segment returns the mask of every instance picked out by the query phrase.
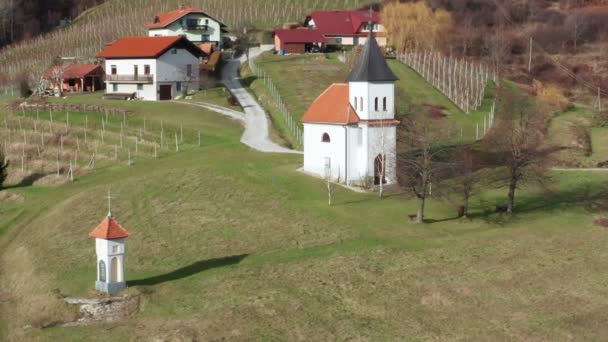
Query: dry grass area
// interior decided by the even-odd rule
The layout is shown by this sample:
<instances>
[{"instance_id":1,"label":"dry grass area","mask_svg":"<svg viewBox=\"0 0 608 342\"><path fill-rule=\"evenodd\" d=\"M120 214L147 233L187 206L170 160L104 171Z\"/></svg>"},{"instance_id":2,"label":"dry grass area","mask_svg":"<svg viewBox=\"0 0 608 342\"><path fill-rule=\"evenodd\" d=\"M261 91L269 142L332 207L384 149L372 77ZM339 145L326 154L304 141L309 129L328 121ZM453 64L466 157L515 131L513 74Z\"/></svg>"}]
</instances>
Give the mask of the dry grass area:
<instances>
[{"instance_id":1,"label":"dry grass area","mask_svg":"<svg viewBox=\"0 0 608 342\"><path fill-rule=\"evenodd\" d=\"M9 190L22 200L5 200L0 207L0 337L10 341L120 341L263 340L597 340L606 335L607 301L604 269L608 231L592 222L605 215L608 174L552 173L554 186L548 190L527 186L517 194L517 216L510 218L493 213L495 205L504 201L505 189L481 189L472 201L469 219L455 219L455 208L435 197L428 202L428 223L420 226L409 223L406 216L414 211L417 203L404 194L394 193L384 198L337 189L332 207L327 207L324 183L295 171L301 164L301 156L257 153L239 144L241 129L230 120L174 103L153 105L127 103L142 106L136 115L167 119L179 109L190 128L205 130L207 145L160 157L143 159L131 167L117 165L80 177L78 181L57 188L23 187ZM60 301L59 295L93 296L95 272L94 242L86 235L106 215L105 193L112 189L114 215L132 234L127 241L126 276L129 286L125 293L139 298L139 311L121 322L75 327L50 326L74 319L75 312Z\"/></svg>"}]
</instances>

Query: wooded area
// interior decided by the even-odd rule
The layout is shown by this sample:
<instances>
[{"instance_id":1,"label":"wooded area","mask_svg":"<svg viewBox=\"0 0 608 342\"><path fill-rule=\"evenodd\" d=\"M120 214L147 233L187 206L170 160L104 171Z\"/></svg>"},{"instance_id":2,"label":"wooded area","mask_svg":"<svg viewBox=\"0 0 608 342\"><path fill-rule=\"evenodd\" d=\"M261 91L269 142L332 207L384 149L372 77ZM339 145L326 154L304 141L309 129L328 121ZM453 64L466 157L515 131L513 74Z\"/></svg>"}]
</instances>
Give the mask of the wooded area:
<instances>
[{"instance_id":1,"label":"wooded area","mask_svg":"<svg viewBox=\"0 0 608 342\"><path fill-rule=\"evenodd\" d=\"M106 0L0 0L0 47L17 42L23 39L31 38L51 30L56 27L61 25L63 19L65 24L87 9L100 4Z\"/></svg>"}]
</instances>

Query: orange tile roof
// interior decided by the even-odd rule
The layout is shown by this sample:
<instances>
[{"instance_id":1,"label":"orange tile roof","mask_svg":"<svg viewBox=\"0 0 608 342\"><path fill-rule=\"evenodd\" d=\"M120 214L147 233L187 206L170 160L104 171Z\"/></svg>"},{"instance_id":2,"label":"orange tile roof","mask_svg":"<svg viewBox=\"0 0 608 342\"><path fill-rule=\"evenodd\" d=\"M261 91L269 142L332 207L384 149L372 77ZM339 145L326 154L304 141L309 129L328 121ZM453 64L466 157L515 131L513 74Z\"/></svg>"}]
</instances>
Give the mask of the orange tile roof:
<instances>
[{"instance_id":1,"label":"orange tile roof","mask_svg":"<svg viewBox=\"0 0 608 342\"><path fill-rule=\"evenodd\" d=\"M201 13L214 20L220 23L220 27L225 27L225 24L216 19L211 17L200 8L193 7L185 8L183 7L178 9L164 13L160 13L155 16L154 22L145 24L145 28L150 29L163 28L167 26L185 16L191 13Z\"/></svg>"},{"instance_id":2,"label":"orange tile roof","mask_svg":"<svg viewBox=\"0 0 608 342\"><path fill-rule=\"evenodd\" d=\"M62 68L62 74L63 78L67 79L72 78L81 78L92 75L103 75L104 71L100 65L92 64L69 64L67 65L56 65L51 67L42 73L43 77L51 77L54 71L58 68Z\"/></svg>"},{"instance_id":3,"label":"orange tile roof","mask_svg":"<svg viewBox=\"0 0 608 342\"><path fill-rule=\"evenodd\" d=\"M174 22L179 19L186 15L192 13L201 12L203 11L199 8L190 7L192 8L182 8L164 13L160 13L155 16L154 22L146 24L144 28L163 28Z\"/></svg>"},{"instance_id":4,"label":"orange tile roof","mask_svg":"<svg viewBox=\"0 0 608 342\"><path fill-rule=\"evenodd\" d=\"M124 37L110 44L101 52L95 57L100 58L157 58L172 47L178 44L187 48L192 52L200 54L200 49L182 36L159 36L155 37Z\"/></svg>"},{"instance_id":5,"label":"orange tile roof","mask_svg":"<svg viewBox=\"0 0 608 342\"><path fill-rule=\"evenodd\" d=\"M130 235L111 215L108 215L94 230L89 233L89 236L101 239L106 239L106 240L126 238Z\"/></svg>"},{"instance_id":6,"label":"orange tile roof","mask_svg":"<svg viewBox=\"0 0 608 342\"><path fill-rule=\"evenodd\" d=\"M300 121L306 123L318 123L341 124L351 124L358 123L360 119L350 104L349 99L349 88L348 84L342 83L334 83L313 102Z\"/></svg>"}]
</instances>

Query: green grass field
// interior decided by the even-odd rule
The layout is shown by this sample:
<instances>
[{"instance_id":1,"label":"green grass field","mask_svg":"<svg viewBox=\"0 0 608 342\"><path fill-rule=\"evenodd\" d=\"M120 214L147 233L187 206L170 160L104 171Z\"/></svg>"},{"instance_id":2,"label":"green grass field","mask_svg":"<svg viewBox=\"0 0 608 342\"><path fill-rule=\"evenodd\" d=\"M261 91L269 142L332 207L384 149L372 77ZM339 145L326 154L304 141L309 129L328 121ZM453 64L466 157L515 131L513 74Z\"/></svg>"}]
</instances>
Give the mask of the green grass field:
<instances>
[{"instance_id":1,"label":"green grass field","mask_svg":"<svg viewBox=\"0 0 608 342\"><path fill-rule=\"evenodd\" d=\"M598 163L604 162L608 160L608 128L594 125L593 115L593 110L580 106L576 106L565 111L557 113L552 120L549 130L549 143L564 149L556 155L563 165L573 167L582 167L593 168L598 167ZM591 139L591 149L590 154L586 154L580 139L573 130L577 127L587 131Z\"/></svg>"},{"instance_id":2,"label":"green grass field","mask_svg":"<svg viewBox=\"0 0 608 342\"><path fill-rule=\"evenodd\" d=\"M259 69L264 70L274 82L289 111L295 119L299 120L314 100L333 83L344 83L349 73L348 65L339 61L337 53L325 54L289 55L283 56L267 53L257 58L255 62ZM396 107L398 113L406 113L410 104L422 106L436 106L442 108L451 131L449 135L458 141L462 133L462 140L467 141L475 140L478 128L481 137L484 125L484 118L488 119L488 115L491 109L494 93L493 84L489 85L482 106L477 110L468 114L461 111L446 97L410 68L396 60L388 60L389 65L399 79L396 84ZM272 102L270 93L262 81L252 76L250 71L246 65L242 71L242 75L249 84L249 88L265 106L271 115L281 141L293 144L294 139L286 126L282 116Z\"/></svg>"},{"instance_id":3,"label":"green grass field","mask_svg":"<svg viewBox=\"0 0 608 342\"><path fill-rule=\"evenodd\" d=\"M455 219L454 204L434 198L429 202L426 225L409 224L407 215L414 212L416 203L405 194L393 193L380 200L376 194L361 194L338 188L332 208L327 206L324 183L295 171L302 165L301 156L257 153L239 143L242 128L228 118L176 103L110 102L133 110L132 125L145 119L151 124L183 125L205 132L207 144L157 158L141 160L131 167L121 165L91 173L60 187L20 187L6 190L22 200L3 200L0 210L0 332L3 339L19 341L200 340L530 340L600 339L608 333L605 261L608 233L591 222L605 212L608 174L551 173L552 185L548 190L528 186L518 192L516 216L509 218L492 213L496 204L504 203L506 190L489 188L476 194L469 219ZM130 286L125 292L138 298L138 310L124 321L90 326L23 329L27 324L43 324L74 317L74 309L64 306L58 295L94 295L95 261L94 242L86 235L102 220L107 211L104 195L112 189L114 215L132 234L127 241L126 276ZM107 103L95 95L55 101Z\"/></svg>"}]
</instances>

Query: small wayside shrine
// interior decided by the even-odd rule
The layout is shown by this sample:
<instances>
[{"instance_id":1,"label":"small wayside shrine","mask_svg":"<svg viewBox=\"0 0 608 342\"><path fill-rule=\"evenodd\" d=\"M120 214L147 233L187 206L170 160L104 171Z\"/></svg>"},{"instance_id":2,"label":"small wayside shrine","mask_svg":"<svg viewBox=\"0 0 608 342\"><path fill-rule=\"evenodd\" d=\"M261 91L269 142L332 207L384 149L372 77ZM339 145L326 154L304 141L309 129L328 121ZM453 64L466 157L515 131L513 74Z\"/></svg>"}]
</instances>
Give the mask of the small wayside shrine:
<instances>
[{"instance_id":1,"label":"small wayside shrine","mask_svg":"<svg viewBox=\"0 0 608 342\"><path fill-rule=\"evenodd\" d=\"M109 208L107 217L92 231L88 234L96 240L97 270L97 279L95 283L96 290L107 293L115 293L127 287L124 274L125 239L130 235L128 231L120 225L116 219L112 216L111 209ZM112 196L108 195L109 207Z\"/></svg>"}]
</instances>

